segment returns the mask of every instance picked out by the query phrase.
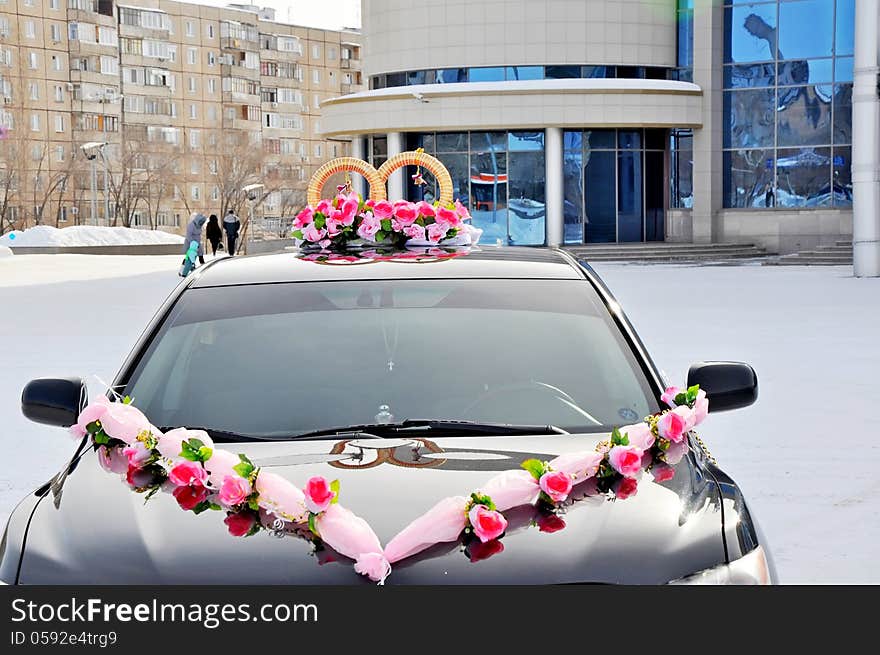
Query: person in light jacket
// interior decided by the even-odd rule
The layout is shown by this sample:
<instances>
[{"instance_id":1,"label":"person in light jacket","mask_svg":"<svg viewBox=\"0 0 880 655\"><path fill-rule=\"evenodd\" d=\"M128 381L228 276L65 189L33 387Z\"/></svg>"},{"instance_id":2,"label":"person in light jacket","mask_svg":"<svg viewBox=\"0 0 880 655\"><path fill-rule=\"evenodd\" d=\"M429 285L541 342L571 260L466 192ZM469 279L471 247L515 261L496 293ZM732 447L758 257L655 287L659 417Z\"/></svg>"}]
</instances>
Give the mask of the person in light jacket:
<instances>
[{"instance_id":1,"label":"person in light jacket","mask_svg":"<svg viewBox=\"0 0 880 655\"><path fill-rule=\"evenodd\" d=\"M223 226L227 236L228 247L227 249L229 256L234 256L236 243L241 225L240 221L231 208L230 208L223 220Z\"/></svg>"},{"instance_id":2,"label":"person in light jacket","mask_svg":"<svg viewBox=\"0 0 880 655\"><path fill-rule=\"evenodd\" d=\"M204 246L202 240L202 230L208 219L203 214L193 212L187 226L184 244L184 254L188 251L191 242L196 240L199 244L198 251L198 256L200 264L204 264Z\"/></svg>"}]
</instances>

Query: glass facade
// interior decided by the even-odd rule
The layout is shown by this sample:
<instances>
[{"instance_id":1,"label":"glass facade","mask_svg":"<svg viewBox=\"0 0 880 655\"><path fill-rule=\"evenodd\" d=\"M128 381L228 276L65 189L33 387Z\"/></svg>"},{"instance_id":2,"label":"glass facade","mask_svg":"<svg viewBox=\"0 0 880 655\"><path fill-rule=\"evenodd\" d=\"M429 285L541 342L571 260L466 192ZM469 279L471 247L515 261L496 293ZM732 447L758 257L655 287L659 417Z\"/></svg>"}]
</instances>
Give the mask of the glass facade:
<instances>
[{"instance_id":1,"label":"glass facade","mask_svg":"<svg viewBox=\"0 0 880 655\"><path fill-rule=\"evenodd\" d=\"M370 89L377 89L412 85L475 82L489 82L548 79L595 78L678 79L678 72L673 68L641 66L587 65L555 65L541 66L476 67L452 69L438 69L405 71L372 76L370 80ZM692 2L692 0L682 0L682 2Z\"/></svg>"},{"instance_id":2,"label":"glass facade","mask_svg":"<svg viewBox=\"0 0 880 655\"><path fill-rule=\"evenodd\" d=\"M423 148L441 160L449 171L453 181L453 195L470 209L474 225L484 230L482 242L512 245L542 245L546 243L544 132L540 131L472 132L407 134L407 149ZM414 170L407 170L407 198L412 201L424 200L433 201L438 193L436 181L428 171L422 171L426 185L414 185L411 176Z\"/></svg>"},{"instance_id":3,"label":"glass facade","mask_svg":"<svg viewBox=\"0 0 880 655\"><path fill-rule=\"evenodd\" d=\"M630 242L664 240L666 175L665 168L666 131L661 129L630 130L598 129L592 130L565 131L563 135L564 242L569 243Z\"/></svg>"},{"instance_id":4,"label":"glass facade","mask_svg":"<svg viewBox=\"0 0 880 655\"><path fill-rule=\"evenodd\" d=\"M689 129L672 129L670 133L669 151L670 155L670 185L669 204L670 208L690 209L693 205L693 131Z\"/></svg>"},{"instance_id":5,"label":"glass facade","mask_svg":"<svg viewBox=\"0 0 880 655\"><path fill-rule=\"evenodd\" d=\"M727 1L725 9L723 131L724 206L733 208L810 207L852 206L850 164L852 109L852 80L854 33L854 0L780 0L772 3Z\"/></svg>"},{"instance_id":6,"label":"glass facade","mask_svg":"<svg viewBox=\"0 0 880 655\"><path fill-rule=\"evenodd\" d=\"M677 0L676 9L677 30L676 39L677 79L684 81L693 81L693 36L694 0Z\"/></svg>"}]
</instances>

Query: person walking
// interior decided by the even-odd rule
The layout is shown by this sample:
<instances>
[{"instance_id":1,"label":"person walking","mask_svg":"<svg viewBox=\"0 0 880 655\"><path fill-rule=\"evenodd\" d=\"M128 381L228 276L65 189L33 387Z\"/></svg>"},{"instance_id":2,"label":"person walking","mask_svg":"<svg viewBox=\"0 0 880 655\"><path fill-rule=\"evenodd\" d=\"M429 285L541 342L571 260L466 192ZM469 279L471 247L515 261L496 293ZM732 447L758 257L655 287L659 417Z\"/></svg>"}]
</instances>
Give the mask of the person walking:
<instances>
[{"instance_id":1,"label":"person walking","mask_svg":"<svg viewBox=\"0 0 880 655\"><path fill-rule=\"evenodd\" d=\"M198 256L200 264L204 265L204 248L202 240L202 230L208 219L203 214L195 212L191 214L191 218L187 226L184 244L184 254L188 251L191 242L194 241L198 242Z\"/></svg>"},{"instance_id":2,"label":"person walking","mask_svg":"<svg viewBox=\"0 0 880 655\"><path fill-rule=\"evenodd\" d=\"M210 242L212 249L212 256L216 257L217 250L222 240L223 232L219 225L218 218L215 214L211 214L206 229L206 239Z\"/></svg>"},{"instance_id":3,"label":"person walking","mask_svg":"<svg viewBox=\"0 0 880 655\"><path fill-rule=\"evenodd\" d=\"M227 248L229 256L234 256L236 243L241 225L240 221L231 208L230 208L223 220L223 227L226 232L228 248Z\"/></svg>"}]
</instances>

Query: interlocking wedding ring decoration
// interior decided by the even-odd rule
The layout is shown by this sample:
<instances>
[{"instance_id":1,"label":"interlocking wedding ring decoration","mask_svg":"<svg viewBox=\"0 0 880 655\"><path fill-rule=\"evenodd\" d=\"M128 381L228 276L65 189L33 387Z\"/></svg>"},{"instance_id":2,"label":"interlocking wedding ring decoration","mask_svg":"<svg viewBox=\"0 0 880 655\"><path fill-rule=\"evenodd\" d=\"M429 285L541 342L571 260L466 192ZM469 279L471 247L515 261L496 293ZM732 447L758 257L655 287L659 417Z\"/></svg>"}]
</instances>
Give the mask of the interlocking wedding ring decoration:
<instances>
[{"instance_id":1,"label":"interlocking wedding ring decoration","mask_svg":"<svg viewBox=\"0 0 880 655\"><path fill-rule=\"evenodd\" d=\"M453 197L453 183L450 174L440 160L419 149L400 153L391 157L377 169L367 162L353 157L337 158L321 166L310 179L307 195L308 205L294 218L291 234L300 246L309 250L340 251L355 248L385 247L394 249L469 246L476 245L483 231L470 224L471 217L466 207ZM431 172L437 181L439 189L438 197L432 204L426 201L412 202L400 199L388 201L386 185L392 173L405 166L416 166L416 172L412 177L414 185L425 185L422 168ZM333 175L345 172L345 183L337 187L335 196L331 199L321 199L322 190ZM362 174L369 187L369 197L365 199L351 190L350 172Z\"/></svg>"},{"instance_id":2,"label":"interlocking wedding ring decoration","mask_svg":"<svg viewBox=\"0 0 880 655\"><path fill-rule=\"evenodd\" d=\"M85 408L69 431L77 438L90 439L102 468L117 475L135 492L146 494L147 500L160 491L170 493L182 509L196 514L222 512L228 532L235 537L249 537L263 531L275 536L294 535L310 541L319 557L329 549L354 561L354 571L382 584L391 571L391 565L440 543L460 541L464 553L473 563L502 552L504 535L533 527L548 534L565 528L565 516L584 498L623 500L635 494L644 472L649 472L656 484L668 481L675 475L674 467L689 450L689 434L708 414L708 398L696 385L686 389L668 388L661 399L672 408L647 417L643 422L614 429L610 438L591 450L565 453L549 461L526 459L519 469L502 471L468 494L444 498L410 523L384 546L368 522L340 504L340 482L313 475L300 487L284 477L255 466L246 456L215 447L207 432L180 428L162 433L126 398L114 403L103 395ZM504 514L515 507L532 510L526 524ZM397 504L390 491L388 502L375 511L394 512Z\"/></svg>"}]
</instances>

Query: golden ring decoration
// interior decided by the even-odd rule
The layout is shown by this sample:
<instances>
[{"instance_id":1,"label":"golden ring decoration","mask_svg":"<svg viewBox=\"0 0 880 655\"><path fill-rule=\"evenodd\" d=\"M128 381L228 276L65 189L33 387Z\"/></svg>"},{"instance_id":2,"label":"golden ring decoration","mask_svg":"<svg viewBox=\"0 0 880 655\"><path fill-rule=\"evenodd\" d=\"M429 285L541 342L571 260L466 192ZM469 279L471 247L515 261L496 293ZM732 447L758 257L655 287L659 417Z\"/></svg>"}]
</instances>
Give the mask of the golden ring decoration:
<instances>
[{"instance_id":1,"label":"golden ring decoration","mask_svg":"<svg viewBox=\"0 0 880 655\"><path fill-rule=\"evenodd\" d=\"M439 185L439 200L442 206L453 202L453 183L449 172L440 160L426 153L417 151L406 151L393 156L380 166L378 170L366 161L352 157L343 157L334 159L319 167L310 180L307 192L307 201L312 207L321 201L321 193L326 182L335 174L341 172L355 172L361 174L366 180L369 186L369 198L378 201L387 199L386 183L392 173L402 167L409 165L424 167L434 175Z\"/></svg>"},{"instance_id":2,"label":"golden ring decoration","mask_svg":"<svg viewBox=\"0 0 880 655\"><path fill-rule=\"evenodd\" d=\"M317 205L321 200L321 193L326 182L335 174L341 172L358 172L366 179L370 189L370 197L377 201L386 199L385 181L374 167L366 161L352 157L342 157L331 160L319 167L310 180L307 193L307 203L312 206Z\"/></svg>"}]
</instances>

